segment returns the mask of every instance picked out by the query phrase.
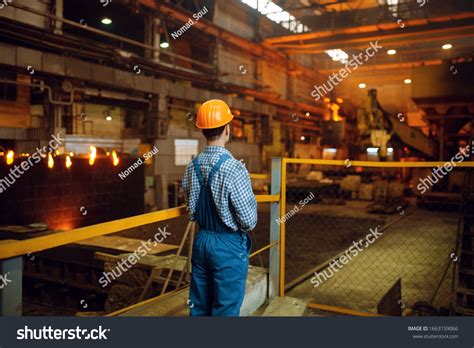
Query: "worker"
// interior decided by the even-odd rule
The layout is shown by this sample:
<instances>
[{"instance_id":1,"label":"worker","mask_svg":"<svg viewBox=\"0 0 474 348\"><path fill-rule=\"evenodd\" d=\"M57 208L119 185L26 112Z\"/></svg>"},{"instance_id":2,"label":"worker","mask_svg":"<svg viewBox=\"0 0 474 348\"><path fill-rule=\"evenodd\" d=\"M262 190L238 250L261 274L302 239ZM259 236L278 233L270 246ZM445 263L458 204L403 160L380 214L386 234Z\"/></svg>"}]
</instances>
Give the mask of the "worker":
<instances>
[{"instance_id":1,"label":"worker","mask_svg":"<svg viewBox=\"0 0 474 348\"><path fill-rule=\"evenodd\" d=\"M231 132L230 123L234 117L228 105L223 100L210 100L202 104L198 111L196 123L197 128L201 129L207 141L207 145L201 153L189 163L185 171L183 182L187 206L191 221L197 221L199 229L194 241L192 256L192 270L189 302L190 316L239 316L245 292L251 241L247 233L255 228L257 221L257 206L249 175L244 164L234 158L225 146L229 141Z\"/></svg>"}]
</instances>

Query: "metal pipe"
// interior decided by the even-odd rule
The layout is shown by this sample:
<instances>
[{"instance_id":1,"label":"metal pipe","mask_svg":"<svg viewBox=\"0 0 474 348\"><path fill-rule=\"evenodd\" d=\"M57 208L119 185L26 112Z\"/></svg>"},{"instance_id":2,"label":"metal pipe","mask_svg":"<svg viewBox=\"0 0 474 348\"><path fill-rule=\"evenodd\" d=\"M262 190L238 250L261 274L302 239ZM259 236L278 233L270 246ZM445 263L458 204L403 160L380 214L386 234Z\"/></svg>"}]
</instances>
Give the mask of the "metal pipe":
<instances>
[{"instance_id":1,"label":"metal pipe","mask_svg":"<svg viewBox=\"0 0 474 348\"><path fill-rule=\"evenodd\" d=\"M47 90L48 92L48 99L50 103L54 105L67 106L73 105L74 101L74 92L79 91L84 93L84 89L78 88L72 88L70 93L69 96L70 101L58 101L53 99L51 87L45 84L38 84L23 82L14 81L6 80L0 80L0 84L9 84L25 86L43 88Z\"/></svg>"},{"instance_id":2,"label":"metal pipe","mask_svg":"<svg viewBox=\"0 0 474 348\"><path fill-rule=\"evenodd\" d=\"M58 21L62 22L77 28L97 34L142 48L149 49L155 51L174 57L178 58L209 69L214 69L210 64L203 63L187 57L177 54L165 51L143 43L106 32L98 29L83 25L79 23L60 17L50 14L42 12L26 6L20 5L16 3L12 3L10 6L29 12L45 17Z\"/></svg>"}]
</instances>

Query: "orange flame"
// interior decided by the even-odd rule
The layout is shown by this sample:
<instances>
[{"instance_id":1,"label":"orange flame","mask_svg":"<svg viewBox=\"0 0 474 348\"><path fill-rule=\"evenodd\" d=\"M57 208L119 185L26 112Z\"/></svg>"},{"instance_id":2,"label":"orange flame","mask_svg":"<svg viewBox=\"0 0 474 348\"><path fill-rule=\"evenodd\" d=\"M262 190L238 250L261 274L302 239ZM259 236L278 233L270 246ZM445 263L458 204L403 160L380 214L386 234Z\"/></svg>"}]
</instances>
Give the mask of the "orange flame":
<instances>
[{"instance_id":1,"label":"orange flame","mask_svg":"<svg viewBox=\"0 0 474 348\"><path fill-rule=\"evenodd\" d=\"M48 168L52 169L54 166L54 161L53 157L51 153L49 153L48 156Z\"/></svg>"},{"instance_id":2,"label":"orange flame","mask_svg":"<svg viewBox=\"0 0 474 348\"><path fill-rule=\"evenodd\" d=\"M68 156L70 155L66 156L66 160L65 165L68 170L72 165L72 161L70 156Z\"/></svg>"},{"instance_id":3,"label":"orange flame","mask_svg":"<svg viewBox=\"0 0 474 348\"><path fill-rule=\"evenodd\" d=\"M14 159L14 151L10 150L7 153L6 157L6 161L7 165L11 165L13 163Z\"/></svg>"},{"instance_id":4,"label":"orange flame","mask_svg":"<svg viewBox=\"0 0 474 348\"><path fill-rule=\"evenodd\" d=\"M97 155L97 151L96 147L91 145L90 147L89 160L89 164L92 166L94 163Z\"/></svg>"},{"instance_id":5,"label":"orange flame","mask_svg":"<svg viewBox=\"0 0 474 348\"><path fill-rule=\"evenodd\" d=\"M112 153L112 155L113 165L116 166L118 165L120 161L115 150Z\"/></svg>"}]
</instances>

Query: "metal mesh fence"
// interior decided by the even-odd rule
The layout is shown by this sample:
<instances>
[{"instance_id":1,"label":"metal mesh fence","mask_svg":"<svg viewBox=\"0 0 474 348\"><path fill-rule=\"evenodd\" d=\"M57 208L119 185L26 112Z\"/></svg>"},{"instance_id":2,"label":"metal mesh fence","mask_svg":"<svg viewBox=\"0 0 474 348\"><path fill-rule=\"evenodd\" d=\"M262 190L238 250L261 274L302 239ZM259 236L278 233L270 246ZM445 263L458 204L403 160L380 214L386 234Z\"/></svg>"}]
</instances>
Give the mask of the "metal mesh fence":
<instances>
[{"instance_id":1,"label":"metal mesh fence","mask_svg":"<svg viewBox=\"0 0 474 348\"><path fill-rule=\"evenodd\" d=\"M456 168L432 185L426 179L434 168L392 168L356 167L348 163L342 166L287 164L286 213L278 223L285 223L286 237L285 287L289 290L286 294L317 303L369 312L397 315L407 311L436 315L448 314L453 297L453 284L454 266L457 261L456 241L458 233L459 209L464 169Z\"/></svg>"}]
</instances>

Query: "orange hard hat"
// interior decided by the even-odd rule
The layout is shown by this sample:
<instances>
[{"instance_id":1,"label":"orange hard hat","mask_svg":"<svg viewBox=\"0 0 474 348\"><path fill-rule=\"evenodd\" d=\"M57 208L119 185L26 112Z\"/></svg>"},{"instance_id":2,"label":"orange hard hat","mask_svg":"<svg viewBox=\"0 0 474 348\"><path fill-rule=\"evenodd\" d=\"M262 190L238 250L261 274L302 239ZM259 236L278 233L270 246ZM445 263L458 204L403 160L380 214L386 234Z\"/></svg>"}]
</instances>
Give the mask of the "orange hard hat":
<instances>
[{"instance_id":1,"label":"orange hard hat","mask_svg":"<svg viewBox=\"0 0 474 348\"><path fill-rule=\"evenodd\" d=\"M211 129L220 127L225 125L232 121L233 117L234 118L228 105L222 100L213 99L209 100L202 104L198 111L197 116L196 127L202 129Z\"/></svg>"}]
</instances>

